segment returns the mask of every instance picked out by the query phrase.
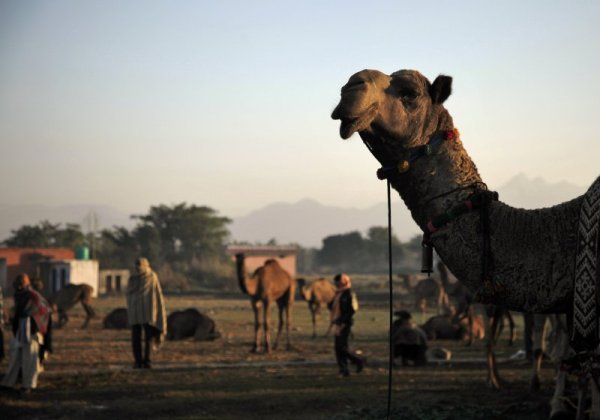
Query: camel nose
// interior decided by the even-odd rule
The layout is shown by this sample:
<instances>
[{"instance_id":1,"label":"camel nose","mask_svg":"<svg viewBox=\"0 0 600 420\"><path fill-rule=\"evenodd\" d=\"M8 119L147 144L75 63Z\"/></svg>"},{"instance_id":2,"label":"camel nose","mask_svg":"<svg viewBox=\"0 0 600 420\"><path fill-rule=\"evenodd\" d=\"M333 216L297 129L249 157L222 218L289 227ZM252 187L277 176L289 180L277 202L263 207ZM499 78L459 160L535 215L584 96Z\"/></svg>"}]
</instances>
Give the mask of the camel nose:
<instances>
[{"instance_id":1,"label":"camel nose","mask_svg":"<svg viewBox=\"0 0 600 420\"><path fill-rule=\"evenodd\" d=\"M341 103L336 106L336 107L333 111L331 115L331 118L335 120L337 120L341 119L340 112Z\"/></svg>"}]
</instances>

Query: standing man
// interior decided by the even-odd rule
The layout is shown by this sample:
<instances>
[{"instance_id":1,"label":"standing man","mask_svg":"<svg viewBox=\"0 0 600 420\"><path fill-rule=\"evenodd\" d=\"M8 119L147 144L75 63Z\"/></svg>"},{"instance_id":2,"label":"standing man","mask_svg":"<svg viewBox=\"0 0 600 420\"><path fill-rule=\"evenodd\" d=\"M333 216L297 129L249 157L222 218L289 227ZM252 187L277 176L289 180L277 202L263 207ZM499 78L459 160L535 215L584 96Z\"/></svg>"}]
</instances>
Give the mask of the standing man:
<instances>
[{"instance_id":1,"label":"standing man","mask_svg":"<svg viewBox=\"0 0 600 420\"><path fill-rule=\"evenodd\" d=\"M349 350L348 340L353 322L354 309L350 278L346 273L342 273L335 276L334 280L337 288L336 294L333 301L331 316L331 320L335 327L335 332L334 345L336 358L339 368L339 374L344 377L349 376L348 364L348 360L355 365L357 373L361 372L364 366L364 360L359 357Z\"/></svg>"},{"instance_id":2,"label":"standing man","mask_svg":"<svg viewBox=\"0 0 600 420\"><path fill-rule=\"evenodd\" d=\"M132 348L135 361L134 368L151 368L151 352L153 339L159 343L163 342L167 331L166 318L166 313L162 291L157 274L151 268L147 258L138 258L135 264L136 274L130 276L126 294L128 310L128 320L132 330ZM144 353L142 353L142 342L144 343ZM142 340L142 331L145 336Z\"/></svg>"}]
</instances>

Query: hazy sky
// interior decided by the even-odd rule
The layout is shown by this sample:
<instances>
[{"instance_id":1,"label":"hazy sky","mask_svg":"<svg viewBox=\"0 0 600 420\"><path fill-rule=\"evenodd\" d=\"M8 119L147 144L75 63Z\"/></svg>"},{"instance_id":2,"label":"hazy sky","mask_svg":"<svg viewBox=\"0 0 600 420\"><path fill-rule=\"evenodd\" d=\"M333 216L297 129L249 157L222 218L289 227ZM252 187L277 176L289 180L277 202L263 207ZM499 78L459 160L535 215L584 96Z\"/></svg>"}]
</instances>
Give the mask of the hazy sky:
<instances>
[{"instance_id":1,"label":"hazy sky","mask_svg":"<svg viewBox=\"0 0 600 420\"><path fill-rule=\"evenodd\" d=\"M402 68L416 68L433 80L440 72L454 77L454 92L446 104L461 132L463 142L490 187L497 187L519 172L551 181L567 180L578 185L589 185L600 173L600 24L600 2L590 1L423 1L147 1L97 0L14 1L0 0L0 205L102 203L133 213L145 212L150 205L186 202L210 206L233 218L275 201L295 202L307 196L330 205L366 207L385 199L385 186L375 178L376 162L356 135L345 143L338 136L338 124L328 117L339 99L339 90L351 74L368 67L389 73Z\"/></svg>"}]
</instances>

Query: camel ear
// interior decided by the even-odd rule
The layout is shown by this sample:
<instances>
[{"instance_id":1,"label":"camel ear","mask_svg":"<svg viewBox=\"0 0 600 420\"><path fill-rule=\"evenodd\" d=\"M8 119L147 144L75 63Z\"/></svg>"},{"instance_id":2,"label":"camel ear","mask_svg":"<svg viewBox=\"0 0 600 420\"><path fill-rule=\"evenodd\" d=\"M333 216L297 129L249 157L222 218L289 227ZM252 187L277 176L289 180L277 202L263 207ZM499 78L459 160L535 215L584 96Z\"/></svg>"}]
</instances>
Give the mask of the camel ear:
<instances>
[{"instance_id":1,"label":"camel ear","mask_svg":"<svg viewBox=\"0 0 600 420\"><path fill-rule=\"evenodd\" d=\"M434 104L441 104L450 96L452 88L452 77L443 75L439 75L432 84L429 89L429 93L431 97Z\"/></svg>"}]
</instances>

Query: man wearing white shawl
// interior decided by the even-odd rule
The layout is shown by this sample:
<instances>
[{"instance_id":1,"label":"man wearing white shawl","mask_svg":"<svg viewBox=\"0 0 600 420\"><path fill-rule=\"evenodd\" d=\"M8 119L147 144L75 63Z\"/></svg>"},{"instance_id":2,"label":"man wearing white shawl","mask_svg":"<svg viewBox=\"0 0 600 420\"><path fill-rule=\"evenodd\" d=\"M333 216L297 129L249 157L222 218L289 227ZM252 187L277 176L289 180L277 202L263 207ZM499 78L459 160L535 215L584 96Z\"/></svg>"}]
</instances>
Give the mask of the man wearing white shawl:
<instances>
[{"instance_id":1,"label":"man wearing white shawl","mask_svg":"<svg viewBox=\"0 0 600 420\"><path fill-rule=\"evenodd\" d=\"M126 294L128 310L128 320L132 330L132 348L135 361L134 368L151 368L151 359L152 339L159 343L163 342L167 331L166 318L166 313L162 291L158 277L152 269L146 258L137 258L136 263L136 274L130 276ZM142 353L142 330L144 334L144 352Z\"/></svg>"}]
</instances>

